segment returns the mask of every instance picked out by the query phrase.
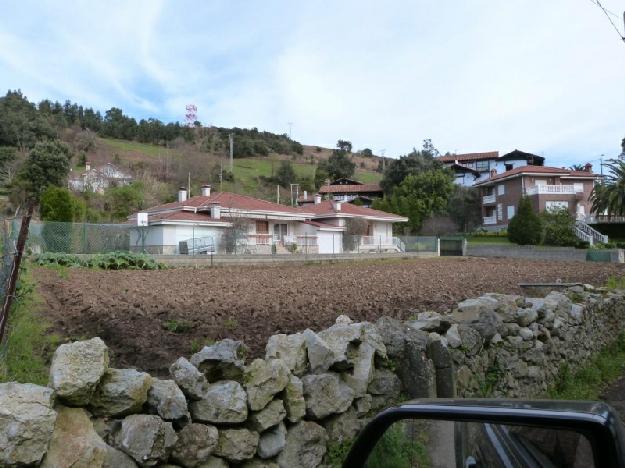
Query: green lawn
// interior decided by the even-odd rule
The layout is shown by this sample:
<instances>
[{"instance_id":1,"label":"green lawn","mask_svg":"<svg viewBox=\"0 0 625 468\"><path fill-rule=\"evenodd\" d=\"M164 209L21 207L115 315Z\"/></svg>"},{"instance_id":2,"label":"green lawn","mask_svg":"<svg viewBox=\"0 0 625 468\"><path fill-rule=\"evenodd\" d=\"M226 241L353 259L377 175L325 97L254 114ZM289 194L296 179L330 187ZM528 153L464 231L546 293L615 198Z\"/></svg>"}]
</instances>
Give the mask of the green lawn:
<instances>
[{"instance_id":1,"label":"green lawn","mask_svg":"<svg viewBox=\"0 0 625 468\"><path fill-rule=\"evenodd\" d=\"M113 138L99 138L100 141L117 150L127 152L133 152L145 154L154 157L166 154L169 152L173 153L173 151L162 146L142 143L133 141L112 139Z\"/></svg>"},{"instance_id":2,"label":"green lawn","mask_svg":"<svg viewBox=\"0 0 625 468\"><path fill-rule=\"evenodd\" d=\"M503 236L472 236L468 238L468 244L505 244L512 245L508 238Z\"/></svg>"},{"instance_id":3,"label":"green lawn","mask_svg":"<svg viewBox=\"0 0 625 468\"><path fill-rule=\"evenodd\" d=\"M355 179L363 183L371 184L380 182L382 178L382 174L377 172L367 171L361 170L357 170L354 176Z\"/></svg>"}]
</instances>

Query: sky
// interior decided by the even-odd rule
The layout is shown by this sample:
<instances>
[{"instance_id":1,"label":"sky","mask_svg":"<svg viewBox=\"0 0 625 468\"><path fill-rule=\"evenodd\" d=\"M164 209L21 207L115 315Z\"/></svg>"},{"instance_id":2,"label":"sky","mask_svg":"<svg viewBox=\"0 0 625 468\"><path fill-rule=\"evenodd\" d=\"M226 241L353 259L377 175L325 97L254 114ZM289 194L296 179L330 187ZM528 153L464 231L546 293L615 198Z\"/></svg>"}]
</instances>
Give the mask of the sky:
<instances>
[{"instance_id":1,"label":"sky","mask_svg":"<svg viewBox=\"0 0 625 468\"><path fill-rule=\"evenodd\" d=\"M6 0L0 18L0 90L19 89L31 100L68 100L103 111L114 106L136 118L156 117L164 121L183 121L186 103L198 106L198 118L204 125L250 127L281 133L292 132L292 138L306 144L333 147L338 139L351 140L355 149L370 148L393 158L407 153L428 137L441 152L465 153L498 150L502 154L516 148L545 156L549 165L560 166L612 157L620 153L620 142L625 136L625 45L602 11L590 0L466 0L462 2L422 0L391 1L347 0L303 2L265 0L177 1L54 1ZM623 35L624 0L601 0L613 20Z\"/></svg>"}]
</instances>

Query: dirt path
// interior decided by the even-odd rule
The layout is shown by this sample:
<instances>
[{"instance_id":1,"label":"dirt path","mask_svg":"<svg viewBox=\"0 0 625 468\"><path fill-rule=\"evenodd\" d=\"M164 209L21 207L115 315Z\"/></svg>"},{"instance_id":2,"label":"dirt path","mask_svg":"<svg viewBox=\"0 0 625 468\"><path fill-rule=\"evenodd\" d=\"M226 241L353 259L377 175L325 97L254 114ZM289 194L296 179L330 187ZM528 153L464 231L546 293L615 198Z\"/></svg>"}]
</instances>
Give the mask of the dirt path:
<instances>
[{"instance_id":1,"label":"dirt path","mask_svg":"<svg viewBox=\"0 0 625 468\"><path fill-rule=\"evenodd\" d=\"M72 338L101 336L113 350L113 364L119 366L134 366L155 373L163 372L178 356L187 355L207 341L229 337L243 340L250 348L252 355L262 354L267 337L276 333L291 333L310 328L317 330L331 325L339 314L348 314L352 319L374 321L384 314L404 319L422 310L446 310L458 301L488 292L519 293L518 282L551 281L578 281L602 285L609 276L625 275L623 265L574 262L554 262L507 259L440 258L309 266L291 265L264 267L239 266L208 269L176 269L161 271L118 271L70 270L68 275L61 275L53 269L39 268L34 273L40 291L47 303L49 317L60 334Z\"/></svg>"}]
</instances>

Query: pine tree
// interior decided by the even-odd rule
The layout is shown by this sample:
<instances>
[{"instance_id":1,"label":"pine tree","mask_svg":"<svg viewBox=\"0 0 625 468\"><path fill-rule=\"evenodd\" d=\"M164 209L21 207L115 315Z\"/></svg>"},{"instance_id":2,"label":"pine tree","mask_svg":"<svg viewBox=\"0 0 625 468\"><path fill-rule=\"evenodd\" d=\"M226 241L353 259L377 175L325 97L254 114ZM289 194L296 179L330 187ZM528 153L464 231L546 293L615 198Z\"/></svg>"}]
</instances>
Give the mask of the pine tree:
<instances>
[{"instance_id":1,"label":"pine tree","mask_svg":"<svg viewBox=\"0 0 625 468\"><path fill-rule=\"evenodd\" d=\"M519 203L517 214L510 221L508 227L508 232L509 240L520 245L535 245L540 243L542 232L542 223L539 217L533 210L531 200L527 197L522 197Z\"/></svg>"}]
</instances>

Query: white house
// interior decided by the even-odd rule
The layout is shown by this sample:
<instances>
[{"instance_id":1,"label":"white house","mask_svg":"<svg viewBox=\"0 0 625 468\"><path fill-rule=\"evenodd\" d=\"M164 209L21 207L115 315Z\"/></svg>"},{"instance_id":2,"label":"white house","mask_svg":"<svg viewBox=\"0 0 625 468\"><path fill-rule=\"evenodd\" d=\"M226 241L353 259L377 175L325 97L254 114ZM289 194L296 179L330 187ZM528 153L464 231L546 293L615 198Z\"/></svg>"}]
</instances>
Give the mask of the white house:
<instances>
[{"instance_id":1,"label":"white house","mask_svg":"<svg viewBox=\"0 0 625 468\"><path fill-rule=\"evenodd\" d=\"M292 207L229 192L211 192L210 186L203 186L201 195L188 198L186 188L179 189L178 201L147 209L147 226L132 230L131 245L133 249L165 254L205 253L210 252L224 253L275 254L298 252L309 253L340 253L344 251L401 251L401 243L392 234L392 225L396 222L406 222L407 218L397 215L337 201L322 201L320 196L315 196L315 203L302 207ZM348 227L348 220L354 218L362 220L366 226L366 235L351 237L344 233ZM128 222L136 225L145 215L134 213Z\"/></svg>"},{"instance_id":2,"label":"white house","mask_svg":"<svg viewBox=\"0 0 625 468\"><path fill-rule=\"evenodd\" d=\"M89 191L94 192L103 193L105 189L114 186L122 186L130 184L133 179L131 175L123 171L110 163L96 167L91 167L88 162L85 168L85 172L77 175L69 175L68 185L70 189L79 192L84 192Z\"/></svg>"}]
</instances>

